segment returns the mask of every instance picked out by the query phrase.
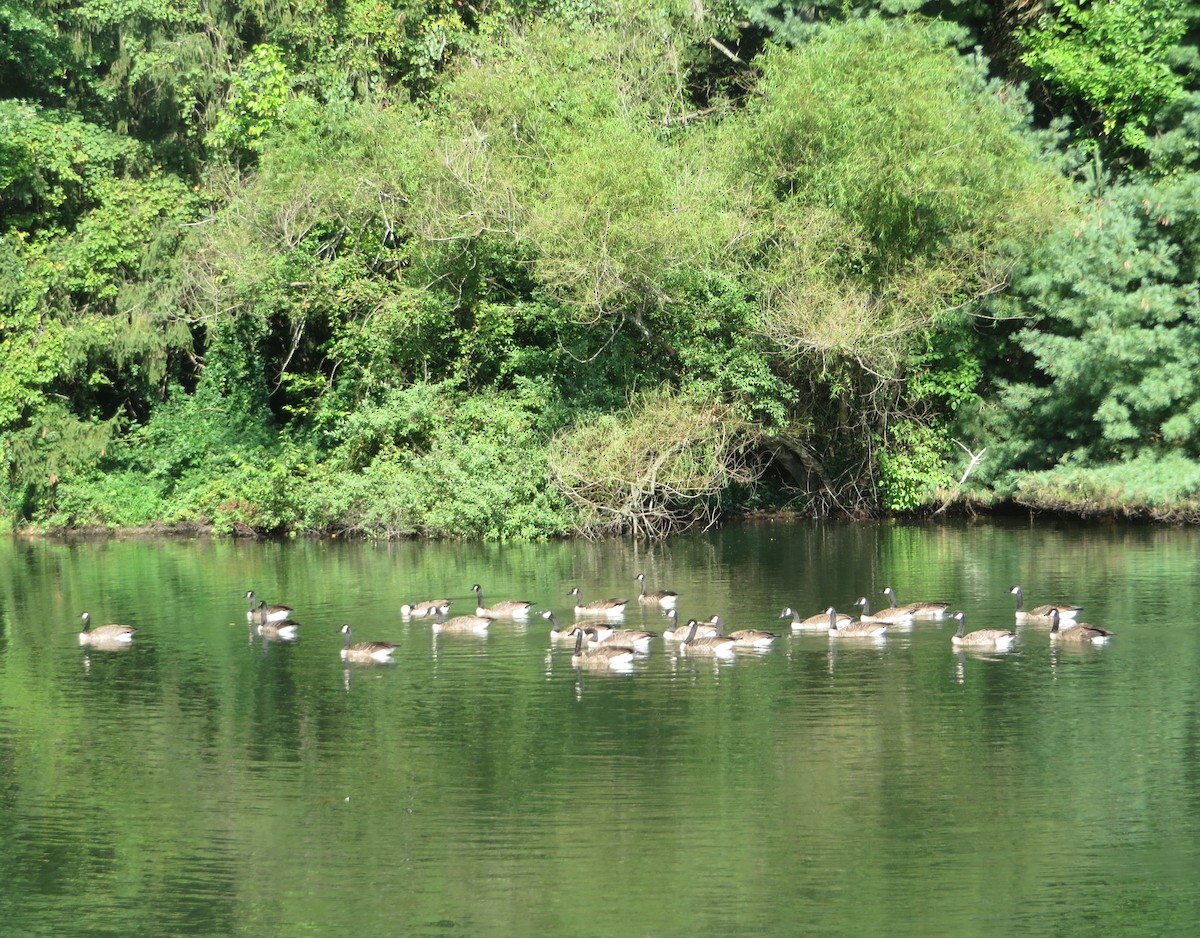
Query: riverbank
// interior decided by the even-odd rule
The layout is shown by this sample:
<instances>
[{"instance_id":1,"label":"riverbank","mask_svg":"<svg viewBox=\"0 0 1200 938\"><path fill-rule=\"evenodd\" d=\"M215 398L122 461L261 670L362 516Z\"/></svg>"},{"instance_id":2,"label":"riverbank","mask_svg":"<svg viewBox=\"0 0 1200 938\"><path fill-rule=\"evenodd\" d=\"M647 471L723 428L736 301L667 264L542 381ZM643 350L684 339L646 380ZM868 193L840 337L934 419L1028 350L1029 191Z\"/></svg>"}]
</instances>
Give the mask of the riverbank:
<instances>
[{"instance_id":1,"label":"riverbank","mask_svg":"<svg viewBox=\"0 0 1200 938\"><path fill-rule=\"evenodd\" d=\"M988 498L978 493L964 494L941 506L900 513L835 512L816 519L810 512L785 510L762 510L724 515L719 526L795 521L799 519L852 522L891 520L917 522L993 517L1007 519L1015 517L1082 523L1100 522L1177 525L1200 524L1200 505L1191 499L1178 504L1162 504L1121 498L1119 492L1079 491L1067 494L1052 489L1029 489L1014 497ZM161 523L141 525L14 525L6 532L17 538L46 538L69 541L116 539L190 539L195 538L264 539L425 540L488 540L480 538L422 534L394 535L378 537L332 529L321 531L259 531L245 524L225 531L210 523ZM571 535L552 540L571 540Z\"/></svg>"}]
</instances>

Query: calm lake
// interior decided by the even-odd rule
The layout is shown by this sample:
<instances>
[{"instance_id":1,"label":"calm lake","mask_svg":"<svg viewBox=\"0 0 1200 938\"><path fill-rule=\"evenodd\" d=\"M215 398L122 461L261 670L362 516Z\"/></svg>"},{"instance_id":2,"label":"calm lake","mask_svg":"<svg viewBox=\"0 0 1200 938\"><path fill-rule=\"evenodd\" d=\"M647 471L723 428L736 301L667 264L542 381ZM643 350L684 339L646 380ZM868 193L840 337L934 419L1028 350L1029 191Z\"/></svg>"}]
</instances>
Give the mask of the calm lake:
<instances>
[{"instance_id":1,"label":"calm lake","mask_svg":"<svg viewBox=\"0 0 1200 938\"><path fill-rule=\"evenodd\" d=\"M753 523L656 544L268 543L200 540L0 541L0 931L7 935L694 936L745 935L1197 935L1200 919L1200 530L988 522L929 525ZM551 644L547 622L495 623L486 637L433 633L428 621L400 617L403 602L447 596L456 614L473 611L475 582L488 602L527 598L573 622L573 585L588 599L630 597L625 626L663 631L670 623L635 600L641 571L652 589L677 590L681 620L720 613L728 629L769 628L780 636L771 648L721 661L683 656L660 636L626 673L574 669L569 644ZM1107 646L1074 648L1050 641L1049 627L1023 624L1008 654L955 653L952 622L918 622L879 641L791 632L783 607L809 614L895 588L901 600L947 600L966 612L967 629L1014 627L1014 583L1032 605L1055 600L1084 605L1082 619L1118 633ZM269 642L249 632L244 594L249 590L293 607L299 639ZM131 648L116 651L79 646L80 612L140 629ZM347 621L355 639L397 642L394 665L345 665L339 654Z\"/></svg>"}]
</instances>

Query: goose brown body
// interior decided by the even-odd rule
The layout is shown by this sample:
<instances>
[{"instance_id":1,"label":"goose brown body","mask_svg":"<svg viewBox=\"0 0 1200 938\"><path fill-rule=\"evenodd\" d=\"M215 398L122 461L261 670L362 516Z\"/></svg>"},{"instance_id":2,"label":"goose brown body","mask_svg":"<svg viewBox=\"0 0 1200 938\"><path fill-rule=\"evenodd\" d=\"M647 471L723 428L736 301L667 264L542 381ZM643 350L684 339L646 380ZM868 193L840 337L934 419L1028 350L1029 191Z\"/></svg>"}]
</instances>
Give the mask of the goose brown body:
<instances>
[{"instance_id":1,"label":"goose brown body","mask_svg":"<svg viewBox=\"0 0 1200 938\"><path fill-rule=\"evenodd\" d=\"M829 607L826 612L828 628L828 634L832 637L865 637L880 638L884 636L890 623L863 619L854 619L849 623L842 626L840 617L834 607Z\"/></svg>"},{"instance_id":2,"label":"goose brown body","mask_svg":"<svg viewBox=\"0 0 1200 938\"><path fill-rule=\"evenodd\" d=\"M475 615L461 615L438 622L434 622L432 627L433 631L454 634L485 634L494 620L490 617Z\"/></svg>"},{"instance_id":3,"label":"goose brown body","mask_svg":"<svg viewBox=\"0 0 1200 938\"><path fill-rule=\"evenodd\" d=\"M1013 631L1005 629L980 629L965 634L965 614L961 611L957 611L949 616L958 620L958 628L951 638L952 644L958 647L979 647L994 648L1000 650L1007 649L1012 643L1016 637Z\"/></svg>"},{"instance_id":4,"label":"goose brown body","mask_svg":"<svg viewBox=\"0 0 1200 938\"><path fill-rule=\"evenodd\" d=\"M913 619L938 620L945 618L949 606L949 602L939 601L916 601L903 604L899 603L894 589L890 586L883 589L883 594L889 598L891 609L900 609L909 613Z\"/></svg>"},{"instance_id":5,"label":"goose brown body","mask_svg":"<svg viewBox=\"0 0 1200 938\"><path fill-rule=\"evenodd\" d=\"M452 601L448 599L434 599L405 604L401 606L401 615L406 618L413 617L424 617L443 616L448 614Z\"/></svg>"},{"instance_id":6,"label":"goose brown body","mask_svg":"<svg viewBox=\"0 0 1200 938\"><path fill-rule=\"evenodd\" d=\"M574 609L576 616L604 616L610 618L616 618L624 615L628 600L613 598L583 602L580 588L576 586L567 595L574 595L576 603Z\"/></svg>"},{"instance_id":7,"label":"goose brown body","mask_svg":"<svg viewBox=\"0 0 1200 938\"><path fill-rule=\"evenodd\" d=\"M266 621L281 621L289 618L293 610L289 606L282 604L268 604L258 600L253 590L246 592L244 598L248 599L249 605L247 620L253 623L261 620L265 614Z\"/></svg>"},{"instance_id":8,"label":"goose brown body","mask_svg":"<svg viewBox=\"0 0 1200 938\"><path fill-rule=\"evenodd\" d=\"M829 628L829 618L828 609L802 619L799 614L791 607L785 607L779 618L790 618L792 631L817 631L826 632ZM853 617L848 614L838 613L838 623L848 625L853 621Z\"/></svg>"},{"instance_id":9,"label":"goose brown body","mask_svg":"<svg viewBox=\"0 0 1200 938\"><path fill-rule=\"evenodd\" d=\"M1084 623L1075 623L1066 628L1060 628L1061 614L1056 607L1050 612L1051 623L1050 638L1054 640L1071 643L1088 644L1103 644L1110 640L1115 634L1107 630Z\"/></svg>"},{"instance_id":10,"label":"goose brown body","mask_svg":"<svg viewBox=\"0 0 1200 938\"><path fill-rule=\"evenodd\" d=\"M351 638L351 627L348 623L342 625L339 630L345 637L345 643L340 653L343 660L361 663L386 663L391 661L391 657L397 646L395 643L376 641L363 641L352 643Z\"/></svg>"},{"instance_id":11,"label":"goose brown body","mask_svg":"<svg viewBox=\"0 0 1200 938\"><path fill-rule=\"evenodd\" d=\"M92 628L90 624L90 612L84 611L80 617L84 623L83 628L78 637L80 645L125 645L131 643L138 629L129 625L119 624L106 624Z\"/></svg>"},{"instance_id":12,"label":"goose brown body","mask_svg":"<svg viewBox=\"0 0 1200 938\"><path fill-rule=\"evenodd\" d=\"M638 598L639 603L646 605L657 605L665 609L675 607L679 596L675 591L665 590L647 591L645 573L639 573L636 579L640 582L641 591Z\"/></svg>"},{"instance_id":13,"label":"goose brown body","mask_svg":"<svg viewBox=\"0 0 1200 938\"><path fill-rule=\"evenodd\" d=\"M777 635L771 631L756 629L742 629L728 633L728 637L734 639L736 645L746 647L768 647L776 640Z\"/></svg>"},{"instance_id":14,"label":"goose brown body","mask_svg":"<svg viewBox=\"0 0 1200 938\"><path fill-rule=\"evenodd\" d=\"M1066 603L1044 603L1030 609L1025 610L1023 593L1020 586L1015 585L1009 589L1009 593L1016 596L1017 605L1015 613L1016 620L1040 620L1048 622L1052 619L1052 612L1057 611L1060 620L1074 620L1082 610L1082 606Z\"/></svg>"},{"instance_id":15,"label":"goose brown body","mask_svg":"<svg viewBox=\"0 0 1200 938\"><path fill-rule=\"evenodd\" d=\"M265 611L265 604L260 602L259 606L260 614L258 623L254 627L259 635L270 639L293 640L297 637L298 623L288 619L271 621L266 618Z\"/></svg>"},{"instance_id":16,"label":"goose brown body","mask_svg":"<svg viewBox=\"0 0 1200 938\"><path fill-rule=\"evenodd\" d=\"M657 633L649 630L621 629L614 629L610 626L606 628L586 627L590 631L594 628L597 637L588 639L591 647L596 647L607 644L630 647L637 651L644 651L648 649L652 640L657 637Z\"/></svg>"},{"instance_id":17,"label":"goose brown body","mask_svg":"<svg viewBox=\"0 0 1200 938\"><path fill-rule=\"evenodd\" d=\"M550 636L552 640L557 640L569 638L573 638L576 632L581 627L578 623L564 627L559 622L555 614L552 610L543 610L538 614L551 623Z\"/></svg>"},{"instance_id":18,"label":"goose brown body","mask_svg":"<svg viewBox=\"0 0 1200 938\"><path fill-rule=\"evenodd\" d=\"M663 632L664 639L674 641L683 641L688 633L688 624L682 627L678 626L678 612L674 609L669 609L663 614L669 619L671 624L669 628ZM697 622L696 638L715 638L721 634L719 626L710 622Z\"/></svg>"},{"instance_id":19,"label":"goose brown body","mask_svg":"<svg viewBox=\"0 0 1200 938\"><path fill-rule=\"evenodd\" d=\"M728 636L696 637L700 624L697 620L693 619L688 622L686 634L680 645L680 651L686 655L696 655L726 657L733 656L736 644L736 640Z\"/></svg>"},{"instance_id":20,"label":"goose brown body","mask_svg":"<svg viewBox=\"0 0 1200 938\"><path fill-rule=\"evenodd\" d=\"M533 601L519 600L503 600L489 606L485 604L480 584L475 584L472 588L476 595L477 601L476 615L493 619L506 618L523 620L528 618L534 605Z\"/></svg>"},{"instance_id":21,"label":"goose brown body","mask_svg":"<svg viewBox=\"0 0 1200 938\"><path fill-rule=\"evenodd\" d=\"M914 619L913 613L905 609L888 607L873 613L871 612L868 598L864 596L855 601L855 605L861 607L861 613L858 620L862 623L869 623L893 625L903 625L910 624Z\"/></svg>"},{"instance_id":22,"label":"goose brown body","mask_svg":"<svg viewBox=\"0 0 1200 938\"><path fill-rule=\"evenodd\" d=\"M595 634L595 630L590 627L576 631L576 641L571 662L578 667L593 667L606 668L626 666L632 663L635 653L633 648L606 643L601 643L588 648L583 647L584 636Z\"/></svg>"}]
</instances>

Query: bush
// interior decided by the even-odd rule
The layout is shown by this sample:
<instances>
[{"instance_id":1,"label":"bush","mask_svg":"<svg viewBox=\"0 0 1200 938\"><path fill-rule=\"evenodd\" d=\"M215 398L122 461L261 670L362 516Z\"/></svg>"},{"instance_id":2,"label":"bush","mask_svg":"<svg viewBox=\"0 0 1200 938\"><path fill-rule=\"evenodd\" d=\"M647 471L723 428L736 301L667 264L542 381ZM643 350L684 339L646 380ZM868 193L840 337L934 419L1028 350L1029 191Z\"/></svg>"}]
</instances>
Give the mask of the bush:
<instances>
[{"instance_id":1,"label":"bush","mask_svg":"<svg viewBox=\"0 0 1200 938\"><path fill-rule=\"evenodd\" d=\"M1179 453L1166 456L1144 455L1122 463L1096 467L1068 466L1009 478L1011 499L1019 504L1043 510L1062 510L1088 517L1111 516L1169 521L1200 521L1200 462Z\"/></svg>"},{"instance_id":2,"label":"bush","mask_svg":"<svg viewBox=\"0 0 1200 938\"><path fill-rule=\"evenodd\" d=\"M594 535L627 532L640 536L659 536L691 528L709 526L718 519L723 491L732 484L750 484L758 478L763 468L751 453L757 433L722 404L656 392L636 399L626 412L578 422L555 439L551 454L551 468L557 483L582 513L583 532Z\"/></svg>"}]
</instances>

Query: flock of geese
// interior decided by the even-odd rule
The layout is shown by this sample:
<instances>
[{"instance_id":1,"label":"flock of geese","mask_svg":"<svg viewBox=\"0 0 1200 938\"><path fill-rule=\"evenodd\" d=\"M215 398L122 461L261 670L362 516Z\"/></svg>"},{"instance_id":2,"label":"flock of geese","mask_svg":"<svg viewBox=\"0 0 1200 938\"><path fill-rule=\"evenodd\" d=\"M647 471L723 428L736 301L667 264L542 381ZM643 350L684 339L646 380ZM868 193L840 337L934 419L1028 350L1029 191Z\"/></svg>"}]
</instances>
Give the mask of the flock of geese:
<instances>
[{"instance_id":1,"label":"flock of geese","mask_svg":"<svg viewBox=\"0 0 1200 938\"><path fill-rule=\"evenodd\" d=\"M526 621L535 613L549 622L552 641L574 641L572 663L579 667L618 667L630 664L638 654L647 653L658 632L620 627L629 599L584 600L580 587L573 587L575 621L564 626L551 609L537 610L530 600L505 600L487 604L480 584L473 585L477 608L473 614L449 616L452 599L434 599L404 604L400 611L403 619L430 618L434 632L484 634L496 620ZM919 620L957 619L957 629L951 637L953 647L1007 651L1016 639L1015 630L990 628L966 632L963 611L949 612L949 603L942 601L899 602L895 590L888 586L882 591L891 604L873 612L865 595L854 603L862 611L855 617L831 607L805 618L788 606L779 617L789 619L792 632L823 631L833 638L882 638L890 627L906 627ZM661 635L684 655L728 657L740 649L766 649L778 638L774 632L758 629L742 629L725 634L719 614L704 620L691 619L680 627L676 607L679 595L671 590L647 590L645 574L639 574L639 604L661 609L671 625ZM1103 644L1113 637L1113 632L1077 621L1081 606L1053 601L1026 610L1022 588L1014 585L1009 591L1016 599L1016 624L1049 624L1051 640L1080 644ZM244 593L249 605L246 615L252 629L266 639L296 639L300 625L291 619L291 606L261 602L252 590ZM91 625L90 612L82 612L83 627L78 637L81 645L118 648L130 646L138 629L122 624ZM339 627L345 638L339 654L347 662L389 662L398 644L384 641L353 641L349 623Z\"/></svg>"},{"instance_id":2,"label":"flock of geese","mask_svg":"<svg viewBox=\"0 0 1200 938\"><path fill-rule=\"evenodd\" d=\"M400 611L403 619L430 618L434 633L485 634L496 620L526 621L535 613L549 622L552 641L574 641L572 663L578 667L616 668L629 665L637 655L647 653L658 632L620 627L629 599L584 600L580 587L573 588L575 622L563 626L551 609L537 610L530 600L505 600L487 604L480 584L473 585L477 605L473 614L449 616L452 599L434 599L404 604ZM892 627L906 627L919 620L957 619L957 629L951 637L953 647L1005 651L1014 644L1015 630L991 628L966 632L963 611L949 612L949 602L936 601L899 602L895 590L888 586L882 591L891 604L873 612L865 595L854 603L862 611L855 617L830 607L805 618L788 606L779 617L789 619L792 632L825 632L832 638L883 638ZM645 574L638 574L640 605L660 608L671 624L661 635L665 641L676 643L681 655L730 657L740 649L766 649L778 638L774 632L758 629L742 629L725 634L719 614L704 620L691 619L680 627L676 607L679 595L671 590L647 590ZM1076 620L1082 606L1054 601L1026 609L1022 589L1015 585L1008 591L1016 597L1016 624L1049 624L1051 640L1080 644L1105 644L1114 633ZM246 592L250 628L266 639L294 640L300 625L291 619L291 606L261 602L253 591ZM344 623L339 630L345 639L339 655L347 662L389 663L398 643L382 641L353 641L351 626ZM78 637L81 645L118 648L130 645L138 629L130 625L110 624L92 627L90 613L82 612L83 628Z\"/></svg>"},{"instance_id":3,"label":"flock of geese","mask_svg":"<svg viewBox=\"0 0 1200 938\"><path fill-rule=\"evenodd\" d=\"M578 667L618 668L629 665L635 657L648 651L658 632L620 627L629 599L584 600L580 587L573 588L575 622L563 625L551 609L536 610L534 601L504 600L488 604L478 583L472 587L477 604L474 613L450 617L451 599L434 599L404 604L400 611L403 619L429 618L434 633L485 634L496 620L524 621L536 614L548 621L551 641L574 641L572 664ZM964 612L949 612L949 603L937 601L900 602L891 586L882 591L891 604L873 612L865 595L855 602L861 613L855 617L831 607L805 618L788 606L779 617L789 620L792 632L825 632L832 638L882 638L890 627L908 627L917 620L957 620L957 629L951 637L953 647L1000 651L1010 649L1017 635L1014 630L993 628L966 632ZM678 625L678 593L668 590L647 590L645 574L639 574L639 604L660 609L670 622L661 638L676 645L682 655L730 657L740 649L767 649L777 639L776 633L759 629L744 629L726 633L719 615ZM1110 631L1076 621L1082 607L1062 602L1045 603L1026 610L1021 587L1013 586L1009 592L1016 597L1016 624L1049 624L1051 640L1081 644L1104 644L1114 635ZM249 604L246 616L252 630L266 639L293 640L300 626L291 618L291 606L261 602L252 590L244 594ZM130 646L138 629L121 623L92 626L89 612L82 612L83 627L78 637L81 645L115 648ZM382 641L353 641L351 626L344 623L339 630L345 639L339 655L347 662L389 663L398 643Z\"/></svg>"}]
</instances>

